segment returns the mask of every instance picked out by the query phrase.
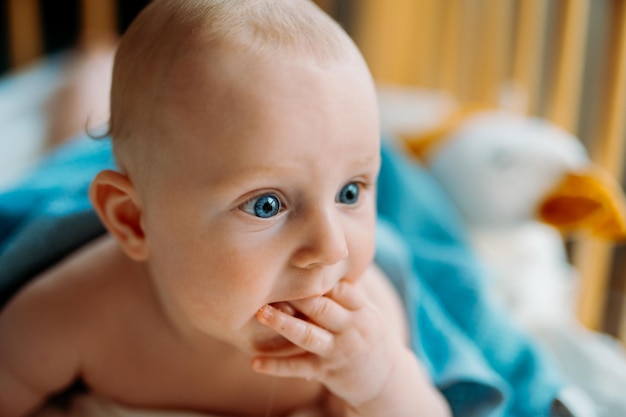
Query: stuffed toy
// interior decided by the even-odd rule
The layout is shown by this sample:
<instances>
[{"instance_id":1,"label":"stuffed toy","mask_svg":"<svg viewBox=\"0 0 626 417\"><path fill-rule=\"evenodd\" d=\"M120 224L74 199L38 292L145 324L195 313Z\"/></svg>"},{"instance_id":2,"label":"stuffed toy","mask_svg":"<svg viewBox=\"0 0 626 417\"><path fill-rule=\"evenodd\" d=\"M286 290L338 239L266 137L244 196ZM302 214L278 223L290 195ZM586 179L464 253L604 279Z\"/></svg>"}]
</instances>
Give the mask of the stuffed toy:
<instances>
[{"instance_id":1,"label":"stuffed toy","mask_svg":"<svg viewBox=\"0 0 626 417\"><path fill-rule=\"evenodd\" d=\"M404 138L409 150L421 160L443 187L465 220L471 243L490 271L493 292L521 321L530 322L562 317L571 313L573 270L567 260L563 240L564 236L585 233L605 239L620 240L626 238L626 203L621 189L613 178L590 161L585 149L577 138L547 121L509 112L470 109L453 115L437 129Z\"/></svg>"},{"instance_id":2,"label":"stuffed toy","mask_svg":"<svg viewBox=\"0 0 626 417\"><path fill-rule=\"evenodd\" d=\"M626 203L622 190L614 179L590 160L585 149L577 138L547 121L510 112L470 108L455 113L439 126L427 131L401 137L409 152L419 158L443 187L464 219L471 245L485 266L487 279L486 288L494 299L556 356L572 379L588 392L598 405L598 415L626 415L626 401L615 387L626 387L626 357L622 349L605 340L605 336L584 329L577 321L575 311L577 275L566 254L564 237L585 234L615 241L626 239Z\"/></svg>"}]
</instances>

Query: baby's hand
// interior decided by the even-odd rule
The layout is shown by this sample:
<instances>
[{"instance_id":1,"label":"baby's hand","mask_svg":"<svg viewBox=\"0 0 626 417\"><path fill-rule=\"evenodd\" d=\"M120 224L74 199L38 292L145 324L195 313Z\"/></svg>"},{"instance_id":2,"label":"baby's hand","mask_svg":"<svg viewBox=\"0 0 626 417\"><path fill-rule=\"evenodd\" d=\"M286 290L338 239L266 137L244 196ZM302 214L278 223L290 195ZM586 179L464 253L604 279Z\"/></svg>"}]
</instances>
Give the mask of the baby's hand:
<instances>
[{"instance_id":1,"label":"baby's hand","mask_svg":"<svg viewBox=\"0 0 626 417\"><path fill-rule=\"evenodd\" d=\"M267 357L255 357L251 365L258 372L281 377L298 377L317 380L344 403L346 415L369 416L389 416L420 415L417 406L421 412L430 407L413 400L424 395L425 378L414 356L397 335L389 330L392 326L386 322L382 312L371 302L360 284L342 281L327 295L289 302L306 320L285 313L269 305L263 307L256 315L259 321L306 351L302 354L285 358Z\"/></svg>"},{"instance_id":2,"label":"baby's hand","mask_svg":"<svg viewBox=\"0 0 626 417\"><path fill-rule=\"evenodd\" d=\"M394 345L400 345L399 341L389 339L378 310L368 302L359 285L342 281L327 295L289 302L295 309L308 318L307 320L291 316L269 305L264 306L257 315L259 321L306 351L307 353L285 358L259 357L254 359L253 366L256 371L283 377L299 377L318 380L336 395L354 405L360 404L376 396L388 372L393 359Z\"/></svg>"}]
</instances>

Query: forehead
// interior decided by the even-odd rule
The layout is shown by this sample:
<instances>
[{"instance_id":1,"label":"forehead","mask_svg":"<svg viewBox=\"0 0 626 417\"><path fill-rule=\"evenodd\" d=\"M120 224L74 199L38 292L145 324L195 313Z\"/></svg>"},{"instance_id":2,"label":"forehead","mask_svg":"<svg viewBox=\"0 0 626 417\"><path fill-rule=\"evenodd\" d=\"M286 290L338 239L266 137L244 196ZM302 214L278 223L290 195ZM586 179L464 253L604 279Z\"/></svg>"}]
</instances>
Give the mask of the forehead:
<instances>
[{"instance_id":1,"label":"forehead","mask_svg":"<svg viewBox=\"0 0 626 417\"><path fill-rule=\"evenodd\" d=\"M352 60L321 65L308 60L290 61L280 57L251 58L236 54L208 58L193 54L186 58L184 64L175 68L164 92L162 117L158 118L165 141L166 154L172 163L174 154L185 160L210 157L215 172L224 171L239 165L244 166L259 159L260 154L294 159L294 147L308 153L302 143L324 145L329 153L353 152L356 139L362 154L378 152L378 114L374 90L367 69L360 61Z\"/></svg>"}]
</instances>

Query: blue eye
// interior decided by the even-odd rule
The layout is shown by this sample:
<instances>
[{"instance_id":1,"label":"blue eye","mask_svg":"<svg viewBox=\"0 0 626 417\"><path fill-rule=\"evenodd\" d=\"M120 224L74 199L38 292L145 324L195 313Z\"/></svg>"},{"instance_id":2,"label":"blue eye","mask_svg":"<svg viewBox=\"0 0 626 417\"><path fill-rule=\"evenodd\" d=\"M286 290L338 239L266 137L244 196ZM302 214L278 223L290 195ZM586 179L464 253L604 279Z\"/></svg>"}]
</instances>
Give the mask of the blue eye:
<instances>
[{"instance_id":1,"label":"blue eye","mask_svg":"<svg viewBox=\"0 0 626 417\"><path fill-rule=\"evenodd\" d=\"M270 218L280 213L281 205L279 198L273 194L266 194L253 198L242 205L241 209L248 214L261 218Z\"/></svg>"},{"instance_id":2,"label":"blue eye","mask_svg":"<svg viewBox=\"0 0 626 417\"><path fill-rule=\"evenodd\" d=\"M340 191L337 196L336 201L340 203L350 205L354 204L358 201L360 189L357 183L352 182L344 186Z\"/></svg>"}]
</instances>

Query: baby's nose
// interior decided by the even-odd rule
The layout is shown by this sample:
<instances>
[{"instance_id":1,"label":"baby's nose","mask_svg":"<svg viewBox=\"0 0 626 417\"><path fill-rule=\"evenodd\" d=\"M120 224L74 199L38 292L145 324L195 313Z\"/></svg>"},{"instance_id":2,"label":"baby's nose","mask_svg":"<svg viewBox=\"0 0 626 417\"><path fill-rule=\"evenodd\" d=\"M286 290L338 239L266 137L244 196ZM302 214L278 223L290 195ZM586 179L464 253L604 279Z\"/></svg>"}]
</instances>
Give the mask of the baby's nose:
<instances>
[{"instance_id":1,"label":"baby's nose","mask_svg":"<svg viewBox=\"0 0 626 417\"><path fill-rule=\"evenodd\" d=\"M302 244L294 256L294 265L304 268L311 267L318 265L333 265L348 257L348 246L346 237L338 214L328 211L320 211L310 215L307 227L304 227L302 233Z\"/></svg>"}]
</instances>

